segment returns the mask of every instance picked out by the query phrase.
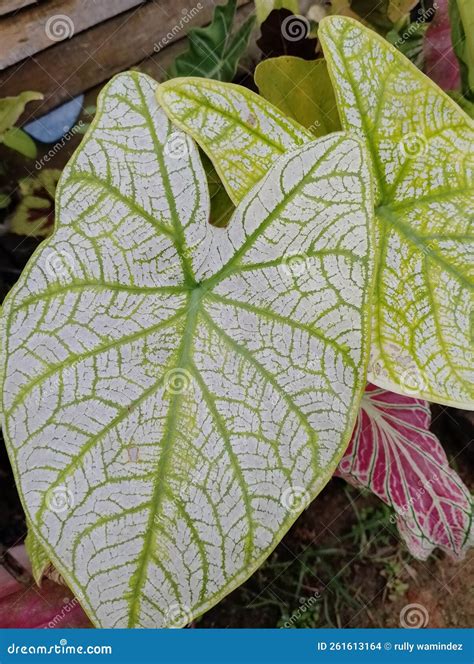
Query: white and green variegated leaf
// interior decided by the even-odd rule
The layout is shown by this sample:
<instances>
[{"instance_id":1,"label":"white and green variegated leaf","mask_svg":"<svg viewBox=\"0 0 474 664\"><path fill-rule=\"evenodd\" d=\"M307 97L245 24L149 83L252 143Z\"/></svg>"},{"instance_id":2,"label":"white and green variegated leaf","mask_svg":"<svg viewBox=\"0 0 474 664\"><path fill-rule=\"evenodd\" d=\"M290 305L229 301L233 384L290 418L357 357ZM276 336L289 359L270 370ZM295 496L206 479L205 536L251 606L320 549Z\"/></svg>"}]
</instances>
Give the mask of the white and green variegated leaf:
<instances>
[{"instance_id":1,"label":"white and green variegated leaf","mask_svg":"<svg viewBox=\"0 0 474 664\"><path fill-rule=\"evenodd\" d=\"M354 20L340 17L329 17L322 22L318 33L328 59L343 126L364 140L371 154L377 186L377 216L379 224L380 256L376 283L371 380L382 387L465 408L474 408L473 340L470 328L474 288L474 124L456 104L384 39Z\"/></svg>"},{"instance_id":2,"label":"white and green variegated leaf","mask_svg":"<svg viewBox=\"0 0 474 664\"><path fill-rule=\"evenodd\" d=\"M354 20L337 16L324 19L320 27L320 35L336 94L343 127L363 139L371 153L377 193L376 203L381 257L378 270L372 343L371 381L387 389L442 403L474 409L474 378L472 368L472 331L474 234L472 228L474 217L474 124L459 107L393 47L375 33ZM206 136L201 145L220 170L221 177L228 182L245 182L248 188L271 167L276 155L272 143L274 136L290 150L308 138L285 131L284 139L271 127L254 142L256 169L241 160L236 146L244 145L240 135L251 136L252 127L270 127L269 116L274 112L250 92L235 92L217 83L212 86L212 94L197 81L192 83L192 100L187 102L179 81L169 81L159 95L167 112L199 140L200 132ZM213 110L209 129L204 124L208 111L195 102L210 97ZM244 193L234 187L234 202ZM241 176L242 163L246 174Z\"/></svg>"},{"instance_id":3,"label":"white and green variegated leaf","mask_svg":"<svg viewBox=\"0 0 474 664\"><path fill-rule=\"evenodd\" d=\"M313 134L291 119L261 97L241 86L198 78L189 77L173 79L160 85L157 92L159 102L164 107L172 122L192 136L211 159L232 201L237 204L262 177L282 154L314 139Z\"/></svg>"},{"instance_id":4,"label":"white and green variegated leaf","mask_svg":"<svg viewBox=\"0 0 474 664\"><path fill-rule=\"evenodd\" d=\"M172 126L155 101L153 80L134 72L117 76L102 92L92 127L65 171L58 187L58 219L54 235L40 247L5 302L2 318L3 429L21 497L35 538L96 625L104 627L181 626L211 606L248 577L268 555L297 516L328 481L349 442L365 380L370 322L368 314L372 285L371 180L362 143L341 133L322 138L284 156L245 198L225 230L208 224L209 204L205 175L194 142Z\"/></svg>"}]
</instances>

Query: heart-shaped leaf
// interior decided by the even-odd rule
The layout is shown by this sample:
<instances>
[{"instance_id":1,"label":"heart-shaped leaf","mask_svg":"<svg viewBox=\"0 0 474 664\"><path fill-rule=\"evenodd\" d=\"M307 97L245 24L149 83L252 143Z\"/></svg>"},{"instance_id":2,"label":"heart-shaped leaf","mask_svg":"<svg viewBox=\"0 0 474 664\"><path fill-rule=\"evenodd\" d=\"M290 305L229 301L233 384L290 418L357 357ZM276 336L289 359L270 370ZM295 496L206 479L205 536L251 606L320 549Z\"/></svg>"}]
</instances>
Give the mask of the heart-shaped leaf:
<instances>
[{"instance_id":1,"label":"heart-shaped leaf","mask_svg":"<svg viewBox=\"0 0 474 664\"><path fill-rule=\"evenodd\" d=\"M380 249L374 315L372 379L376 384L443 403L474 408L474 384L472 370L472 344L470 316L474 286L472 260L474 246L472 229L474 202L474 125L454 101L438 88L390 44L370 30L349 18L331 17L323 20L318 33L328 59L343 127L364 139L371 154L377 185L377 216L379 223Z\"/></svg>"},{"instance_id":2,"label":"heart-shaped leaf","mask_svg":"<svg viewBox=\"0 0 474 664\"><path fill-rule=\"evenodd\" d=\"M101 93L96 118L58 185L58 219L54 235L40 247L5 302L2 317L3 430L19 488L34 536L97 626L109 627L181 626L211 606L250 575L276 545L295 518L328 481L350 439L364 385L372 278L371 179L362 143L341 133L319 139L280 159L236 211L227 230L209 225L209 203L205 175L194 143L171 125L154 99L154 81L136 72L117 76Z\"/></svg>"},{"instance_id":3,"label":"heart-shaped leaf","mask_svg":"<svg viewBox=\"0 0 474 664\"><path fill-rule=\"evenodd\" d=\"M276 159L286 152L314 139L313 135L256 94L238 85L191 77L174 79L160 85L157 90L158 100L174 123L189 133L209 156L232 201L237 204L258 181L265 175Z\"/></svg>"},{"instance_id":4,"label":"heart-shaped leaf","mask_svg":"<svg viewBox=\"0 0 474 664\"><path fill-rule=\"evenodd\" d=\"M369 489L396 511L399 531L413 555L421 559L426 559L435 547L439 547L455 558L462 558L467 548L474 544L473 507L470 493L457 474L449 467L445 452L438 440L429 430L431 415L428 402L397 394L369 385L362 399L360 412L351 443L339 465L337 474L352 483Z\"/></svg>"}]
</instances>

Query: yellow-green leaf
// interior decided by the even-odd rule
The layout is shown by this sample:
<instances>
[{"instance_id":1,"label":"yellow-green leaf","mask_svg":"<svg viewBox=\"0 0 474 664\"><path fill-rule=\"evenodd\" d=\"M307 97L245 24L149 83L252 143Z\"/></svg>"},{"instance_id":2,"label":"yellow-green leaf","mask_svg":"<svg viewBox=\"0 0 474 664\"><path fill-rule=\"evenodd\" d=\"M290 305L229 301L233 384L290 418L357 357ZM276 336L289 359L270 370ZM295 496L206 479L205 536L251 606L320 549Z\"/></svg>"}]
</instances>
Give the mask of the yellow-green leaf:
<instances>
[{"instance_id":1,"label":"yellow-green leaf","mask_svg":"<svg viewBox=\"0 0 474 664\"><path fill-rule=\"evenodd\" d=\"M318 137L340 129L340 124L335 97L326 62L322 58L310 61L292 56L282 56L262 61L255 70L255 81L262 96L276 106L284 113L298 122Z\"/></svg>"},{"instance_id":2,"label":"yellow-green leaf","mask_svg":"<svg viewBox=\"0 0 474 664\"><path fill-rule=\"evenodd\" d=\"M459 106L384 39L350 18L329 17L321 22L319 31L335 90L343 127L364 140L371 154L377 190L377 212L380 250L374 314L371 381L382 387L465 408L474 408L474 380L470 331L470 314L474 301L474 236L473 232L474 188L474 124Z\"/></svg>"},{"instance_id":3,"label":"yellow-green leaf","mask_svg":"<svg viewBox=\"0 0 474 664\"><path fill-rule=\"evenodd\" d=\"M0 99L0 142L2 142L5 132L15 124L23 112L27 103L34 100L40 100L44 97L41 93L30 91L26 91L15 97L7 97Z\"/></svg>"}]
</instances>

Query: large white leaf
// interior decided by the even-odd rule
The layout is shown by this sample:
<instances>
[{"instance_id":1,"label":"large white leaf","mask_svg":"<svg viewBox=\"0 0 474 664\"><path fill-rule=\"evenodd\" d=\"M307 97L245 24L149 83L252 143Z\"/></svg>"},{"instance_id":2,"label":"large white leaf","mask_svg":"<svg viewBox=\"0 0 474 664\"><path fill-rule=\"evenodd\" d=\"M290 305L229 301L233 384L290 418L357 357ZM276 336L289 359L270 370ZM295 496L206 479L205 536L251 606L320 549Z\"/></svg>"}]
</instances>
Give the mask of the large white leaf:
<instances>
[{"instance_id":1,"label":"large white leaf","mask_svg":"<svg viewBox=\"0 0 474 664\"><path fill-rule=\"evenodd\" d=\"M77 596L95 624L104 627L181 626L212 605L248 577L267 556L297 516L331 476L350 438L364 384L372 281L371 182L362 144L342 133L326 137L283 157L241 204L227 230L208 225L209 203L205 177L194 142L171 125L154 99L154 81L133 72L117 77L102 92L92 127L64 173L58 189L59 220L53 237L40 247L5 303L2 321L3 428L20 493L34 537Z\"/></svg>"}]
</instances>

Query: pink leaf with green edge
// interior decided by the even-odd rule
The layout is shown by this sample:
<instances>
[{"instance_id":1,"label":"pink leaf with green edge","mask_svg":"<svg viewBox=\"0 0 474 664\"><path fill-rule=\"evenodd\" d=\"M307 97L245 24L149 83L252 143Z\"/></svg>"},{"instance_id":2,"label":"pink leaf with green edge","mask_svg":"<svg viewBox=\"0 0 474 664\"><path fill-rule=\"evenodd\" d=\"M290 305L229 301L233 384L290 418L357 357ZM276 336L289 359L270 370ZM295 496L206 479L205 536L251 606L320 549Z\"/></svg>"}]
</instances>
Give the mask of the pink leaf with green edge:
<instances>
[{"instance_id":1,"label":"pink leaf with green edge","mask_svg":"<svg viewBox=\"0 0 474 664\"><path fill-rule=\"evenodd\" d=\"M30 564L24 546L18 546L8 551L17 572L21 572L21 580L13 577L4 567L0 567L0 628L86 628L92 626L77 600L68 588L48 579L43 579L39 588L30 575Z\"/></svg>"},{"instance_id":2,"label":"pink leaf with green edge","mask_svg":"<svg viewBox=\"0 0 474 664\"><path fill-rule=\"evenodd\" d=\"M335 473L356 486L368 488L396 511L399 532L413 555L420 559L426 559L435 547L439 547L456 559L462 558L466 550L473 542L472 500L468 490L459 477L449 466L446 455L438 439L429 430L431 415L428 402L403 395L396 394L369 384L362 399L360 411L351 442Z\"/></svg>"}]
</instances>

